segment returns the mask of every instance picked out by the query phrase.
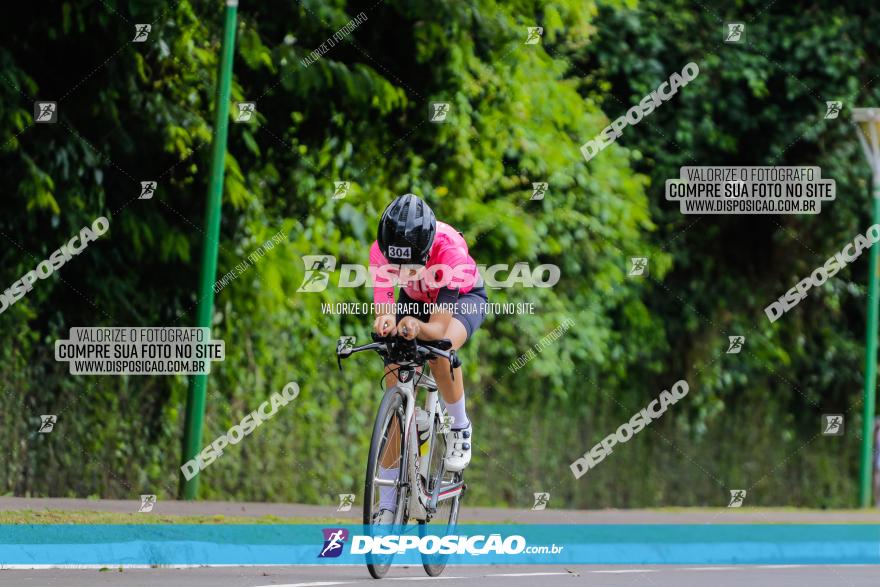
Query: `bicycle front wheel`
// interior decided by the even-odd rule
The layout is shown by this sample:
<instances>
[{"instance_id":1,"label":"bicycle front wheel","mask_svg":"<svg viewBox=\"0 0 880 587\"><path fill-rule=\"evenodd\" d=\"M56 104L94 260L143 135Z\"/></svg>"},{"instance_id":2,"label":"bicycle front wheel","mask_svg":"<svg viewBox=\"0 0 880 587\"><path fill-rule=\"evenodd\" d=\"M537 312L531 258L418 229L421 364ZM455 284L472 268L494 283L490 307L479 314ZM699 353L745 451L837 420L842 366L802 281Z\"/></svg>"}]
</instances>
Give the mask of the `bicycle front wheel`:
<instances>
[{"instance_id":1,"label":"bicycle front wheel","mask_svg":"<svg viewBox=\"0 0 880 587\"><path fill-rule=\"evenodd\" d=\"M405 395L395 387L386 391L378 411L371 442L365 481L363 519L364 526L368 529L372 537L393 531L389 525L399 528L407 521L406 509L408 493L404 439ZM367 554L367 566L371 576L378 579L384 577L392 563L393 555L377 555ZM389 505L396 508L393 517L381 510L390 510Z\"/></svg>"},{"instance_id":2,"label":"bicycle front wheel","mask_svg":"<svg viewBox=\"0 0 880 587\"><path fill-rule=\"evenodd\" d=\"M442 497L442 488L446 486L453 486L462 482L462 472L453 473L445 471L446 435L441 426L442 419L439 415L436 419L429 463L428 480L428 491L433 493L435 489L439 484ZM461 494L459 493L452 497L438 501L436 510L431 517L431 532L442 532L446 535L454 534L458 520ZM449 555L429 554L422 553L422 560L425 571L430 577L437 577L444 571ZM419 521L420 536L427 536L429 527L427 521Z\"/></svg>"}]
</instances>

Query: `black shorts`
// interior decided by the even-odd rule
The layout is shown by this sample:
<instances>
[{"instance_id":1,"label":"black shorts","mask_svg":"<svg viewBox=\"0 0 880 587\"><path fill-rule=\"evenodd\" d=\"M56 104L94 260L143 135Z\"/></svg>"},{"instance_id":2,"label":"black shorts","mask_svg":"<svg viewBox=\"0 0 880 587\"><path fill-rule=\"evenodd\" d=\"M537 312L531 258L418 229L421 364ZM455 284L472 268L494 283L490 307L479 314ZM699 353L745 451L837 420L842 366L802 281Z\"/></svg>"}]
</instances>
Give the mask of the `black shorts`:
<instances>
[{"instance_id":1,"label":"black shorts","mask_svg":"<svg viewBox=\"0 0 880 587\"><path fill-rule=\"evenodd\" d=\"M453 318L457 319L465 327L468 340L480 326L486 317L488 299L484 287L478 285L465 294L460 294L453 304ZM429 304L411 299L403 290L400 290L397 299L397 304L405 304L414 310L400 313L396 316L398 323L404 316L412 316L424 322L428 322L430 318Z\"/></svg>"}]
</instances>

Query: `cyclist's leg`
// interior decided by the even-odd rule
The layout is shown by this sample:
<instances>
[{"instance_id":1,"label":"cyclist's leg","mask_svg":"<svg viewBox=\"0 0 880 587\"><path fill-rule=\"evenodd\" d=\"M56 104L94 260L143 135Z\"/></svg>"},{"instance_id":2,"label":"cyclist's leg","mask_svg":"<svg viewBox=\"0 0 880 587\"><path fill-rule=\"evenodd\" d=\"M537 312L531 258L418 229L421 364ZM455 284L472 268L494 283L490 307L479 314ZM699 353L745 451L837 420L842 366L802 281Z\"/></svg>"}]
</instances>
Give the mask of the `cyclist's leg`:
<instances>
[{"instance_id":1,"label":"cyclist's leg","mask_svg":"<svg viewBox=\"0 0 880 587\"><path fill-rule=\"evenodd\" d=\"M459 366L451 374L449 361L441 357L431 362L431 368L447 410L447 414L453 418L450 432L447 438L446 464L449 471L460 471L470 463L472 444L472 425L466 414L462 370ZM470 292L459 297L453 317L448 324L443 337L450 340L454 349L459 350L479 327L485 318L487 297L483 288L476 288Z\"/></svg>"},{"instance_id":2,"label":"cyclist's leg","mask_svg":"<svg viewBox=\"0 0 880 587\"><path fill-rule=\"evenodd\" d=\"M461 367L456 367L454 371L454 379L451 375L449 360L439 357L430 361L431 372L437 384L442 398L445 404L457 403L463 398L464 392ZM449 339L452 343L452 348L458 350L464 345L468 338L467 330L461 322L453 318L449 323L443 337ZM457 425L454 421L453 426Z\"/></svg>"},{"instance_id":3,"label":"cyclist's leg","mask_svg":"<svg viewBox=\"0 0 880 587\"><path fill-rule=\"evenodd\" d=\"M470 461L472 448L471 444L472 426L466 413L462 370L459 366L454 369L454 378L450 370L450 362L444 358L438 358L431 361L431 371L434 377L446 408L446 414L452 418L450 431L446 435L446 448L444 458L447 471L460 471L467 467ZM467 331L462 323L453 318L449 322L444 337L450 340L454 349L459 349L467 341Z\"/></svg>"},{"instance_id":4,"label":"cyclist's leg","mask_svg":"<svg viewBox=\"0 0 880 587\"><path fill-rule=\"evenodd\" d=\"M381 480L396 481L399 475L400 437L396 420L399 416L395 415L391 421L391 432L379 461L378 476ZM397 508L397 489L392 486L383 486L379 486L379 509L395 512Z\"/></svg>"},{"instance_id":5,"label":"cyclist's leg","mask_svg":"<svg viewBox=\"0 0 880 587\"><path fill-rule=\"evenodd\" d=\"M378 477L383 480L396 481L399 475L400 441L400 435L398 431L397 414L392 417L390 426L391 431L387 440L379 462ZM387 486L379 486L379 509L395 512L397 508L397 491L395 487ZM396 370L399 366L395 364L385 364L385 376L386 388L390 388L397 384Z\"/></svg>"},{"instance_id":6,"label":"cyclist's leg","mask_svg":"<svg viewBox=\"0 0 880 587\"><path fill-rule=\"evenodd\" d=\"M466 294L462 294L456 302L456 309L443 336L452 342L453 349L458 350L469 340L485 319L487 298L484 288L479 287ZM448 410L450 404L456 404L463 401L464 397L463 380L461 367L457 367L454 372L454 378L450 373L449 361L443 358L430 361L431 370ZM462 402L459 423L453 422L453 429L465 427L468 422ZM452 411L457 411L457 406L453 405Z\"/></svg>"}]
</instances>

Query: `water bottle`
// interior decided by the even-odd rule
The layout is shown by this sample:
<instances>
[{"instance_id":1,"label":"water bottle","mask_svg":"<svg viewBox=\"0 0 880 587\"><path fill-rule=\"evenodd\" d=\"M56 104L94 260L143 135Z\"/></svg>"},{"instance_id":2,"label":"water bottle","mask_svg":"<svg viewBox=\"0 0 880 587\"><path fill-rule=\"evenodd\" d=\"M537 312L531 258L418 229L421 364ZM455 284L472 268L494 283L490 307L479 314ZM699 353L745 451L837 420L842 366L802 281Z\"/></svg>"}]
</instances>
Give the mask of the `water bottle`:
<instances>
[{"instance_id":1,"label":"water bottle","mask_svg":"<svg viewBox=\"0 0 880 587\"><path fill-rule=\"evenodd\" d=\"M419 455L424 457L427 453L428 447L427 441L430 435L430 428L429 413L416 406L415 411L416 426L417 428L419 447Z\"/></svg>"}]
</instances>

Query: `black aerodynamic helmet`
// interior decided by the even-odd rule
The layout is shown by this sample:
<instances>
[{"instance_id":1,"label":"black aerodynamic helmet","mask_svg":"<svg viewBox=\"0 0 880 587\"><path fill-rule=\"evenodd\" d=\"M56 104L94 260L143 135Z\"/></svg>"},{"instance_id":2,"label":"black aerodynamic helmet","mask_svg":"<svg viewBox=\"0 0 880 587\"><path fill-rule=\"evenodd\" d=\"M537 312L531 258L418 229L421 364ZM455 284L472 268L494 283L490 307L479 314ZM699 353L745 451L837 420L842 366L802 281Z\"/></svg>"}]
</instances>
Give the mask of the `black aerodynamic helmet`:
<instances>
[{"instance_id":1,"label":"black aerodynamic helmet","mask_svg":"<svg viewBox=\"0 0 880 587\"><path fill-rule=\"evenodd\" d=\"M426 264L436 232L436 220L433 211L422 199L413 194L405 194L394 199L384 211L379 222L377 233L377 239L380 250L389 262L403 264Z\"/></svg>"}]
</instances>

